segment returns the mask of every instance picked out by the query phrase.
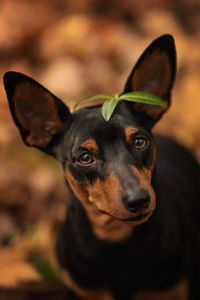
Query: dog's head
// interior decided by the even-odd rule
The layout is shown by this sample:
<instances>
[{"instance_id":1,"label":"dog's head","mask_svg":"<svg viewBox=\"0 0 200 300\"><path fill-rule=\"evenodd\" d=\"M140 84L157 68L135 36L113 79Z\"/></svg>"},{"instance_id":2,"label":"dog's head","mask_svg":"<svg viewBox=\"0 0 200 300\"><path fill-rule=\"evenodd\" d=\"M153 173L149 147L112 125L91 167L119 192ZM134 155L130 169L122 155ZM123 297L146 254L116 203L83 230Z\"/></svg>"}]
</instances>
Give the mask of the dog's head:
<instances>
[{"instance_id":1,"label":"dog's head","mask_svg":"<svg viewBox=\"0 0 200 300\"><path fill-rule=\"evenodd\" d=\"M151 182L155 161L155 146L151 132L151 128L161 117L165 110L161 107L147 104L131 103L123 101L117 108L109 122L104 121L101 112L101 107L93 107L81 109L72 114L66 105L45 88L32 79L22 74L14 72L7 72L4 77L4 82L12 115L24 141L29 146L36 147L56 157L63 167L69 184L79 200L84 204L88 203L96 208L101 212L123 222L133 222L133 224L141 224L150 217L155 207L155 194ZM145 91L158 96L169 106L171 89L174 81L176 65L176 57L173 39L170 35L164 35L154 41L143 53L130 75L125 86L125 92L134 91Z\"/></svg>"}]
</instances>

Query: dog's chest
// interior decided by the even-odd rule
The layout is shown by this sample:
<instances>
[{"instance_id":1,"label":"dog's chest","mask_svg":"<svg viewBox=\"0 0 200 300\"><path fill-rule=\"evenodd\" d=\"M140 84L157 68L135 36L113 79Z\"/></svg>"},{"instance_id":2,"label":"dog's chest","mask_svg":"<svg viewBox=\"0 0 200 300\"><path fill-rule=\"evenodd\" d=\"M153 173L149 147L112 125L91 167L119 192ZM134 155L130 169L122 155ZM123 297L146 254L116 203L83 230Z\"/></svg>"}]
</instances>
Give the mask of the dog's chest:
<instances>
[{"instance_id":1,"label":"dog's chest","mask_svg":"<svg viewBox=\"0 0 200 300\"><path fill-rule=\"evenodd\" d=\"M176 270L180 270L181 259L176 253L167 259L163 259L159 252L159 232L150 238L145 237L145 230L140 230L134 233L134 237L126 242L121 243L105 243L96 239L88 222L84 221L79 217L81 224L82 232L81 236L84 240L84 244L80 243L76 227L76 235L70 232L70 225L67 226L67 235L64 236L70 235L70 242L66 247L65 257L67 262L63 267L74 273L76 278L80 284L97 286L106 284L117 294L125 290L129 293L145 288L166 288L175 282L177 277L180 277ZM76 261L76 266L74 265L73 261ZM169 278L168 274L171 274ZM79 249L78 254L77 249Z\"/></svg>"}]
</instances>

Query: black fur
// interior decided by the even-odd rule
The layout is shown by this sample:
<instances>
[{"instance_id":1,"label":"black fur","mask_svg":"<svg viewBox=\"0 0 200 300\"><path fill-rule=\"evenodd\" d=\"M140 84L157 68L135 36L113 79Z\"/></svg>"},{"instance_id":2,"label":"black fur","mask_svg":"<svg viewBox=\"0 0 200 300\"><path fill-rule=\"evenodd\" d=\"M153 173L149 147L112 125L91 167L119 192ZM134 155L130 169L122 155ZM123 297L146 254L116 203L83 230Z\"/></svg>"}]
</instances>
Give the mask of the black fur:
<instances>
[{"instance_id":1,"label":"black fur","mask_svg":"<svg viewBox=\"0 0 200 300\"><path fill-rule=\"evenodd\" d=\"M199 217L200 205L199 200L200 170L199 166L191 154L172 140L162 137L153 137L151 129L156 120L145 111L138 111L129 103L122 102L117 108L109 123L105 121L102 116L100 107L82 109L71 115L65 104L45 89L55 100L59 108L60 117L64 127L63 131L51 141L43 151L53 155L62 165L64 170L69 170L75 179L84 187L91 185L98 179L105 180L110 172L114 173L120 181L123 190L131 192L139 186L138 178L134 177L129 166L134 165L137 169L150 168L153 161L153 148L157 147L157 155L151 183L156 195L156 208L147 222L135 227L134 231L127 237L115 242L98 238L93 230L83 206L74 194L67 211L67 216L59 234L57 246L58 257L62 268L67 269L78 285L86 289L101 288L105 287L109 289L116 300L129 300L136 293L146 289L161 291L165 291L176 285L182 279L187 279L189 283L189 294L188 299L193 300L199 299L199 245L199 237L200 221ZM156 40L146 49L128 78L124 91L132 91L131 84L135 71L149 54L159 48L165 53L169 61L171 76L168 90L164 97L169 102L175 75L176 63L176 56L173 38L167 34ZM18 83L27 81L36 86L43 87L28 77L19 73L9 72L3 77L12 115L25 143L28 133L23 131L23 125L16 117L14 103L15 88ZM99 148L99 152L92 155L96 163L87 166L79 164L78 157L87 150L81 146L83 142L91 138L95 140ZM127 143L124 130L129 127L138 128L137 136L143 137L148 141L146 147L141 151L136 150L131 142ZM71 291L66 299L78 299ZM159 119L164 112L155 118Z\"/></svg>"}]
</instances>

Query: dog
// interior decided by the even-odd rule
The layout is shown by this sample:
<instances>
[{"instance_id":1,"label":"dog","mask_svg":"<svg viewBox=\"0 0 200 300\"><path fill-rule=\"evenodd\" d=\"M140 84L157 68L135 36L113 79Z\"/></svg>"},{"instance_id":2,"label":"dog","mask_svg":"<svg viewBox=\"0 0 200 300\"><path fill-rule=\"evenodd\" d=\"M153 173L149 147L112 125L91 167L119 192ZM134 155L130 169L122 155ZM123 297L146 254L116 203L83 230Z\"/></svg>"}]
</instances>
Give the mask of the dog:
<instances>
[{"instance_id":1,"label":"dog","mask_svg":"<svg viewBox=\"0 0 200 300\"><path fill-rule=\"evenodd\" d=\"M167 110L159 106L125 101L120 102L108 123L103 119L100 105L80 109L72 113L64 103L32 78L17 72L9 71L4 76L4 83L12 116L25 144L39 149L46 153L55 157L62 165L67 182L72 192L72 197L67 210L67 215L58 237L57 248L59 262L64 272L64 278L67 286L66 299L107 300L151 299L176 300L199 300L200 273L199 255L200 203L199 199L200 177L200 168L194 157L187 150L170 139L153 135L152 128ZM129 76L123 92L142 91L154 94L163 100L168 108L176 71L176 53L173 36L166 34L153 41L142 54Z\"/></svg>"}]
</instances>

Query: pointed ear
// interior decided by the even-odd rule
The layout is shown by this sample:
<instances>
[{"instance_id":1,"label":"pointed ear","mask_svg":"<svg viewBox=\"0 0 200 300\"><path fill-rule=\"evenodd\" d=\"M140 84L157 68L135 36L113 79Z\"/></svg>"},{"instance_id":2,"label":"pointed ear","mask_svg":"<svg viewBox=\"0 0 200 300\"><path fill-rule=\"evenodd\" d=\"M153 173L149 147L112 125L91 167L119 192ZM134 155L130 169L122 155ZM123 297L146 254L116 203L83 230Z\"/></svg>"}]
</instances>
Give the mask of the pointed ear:
<instances>
[{"instance_id":1,"label":"pointed ear","mask_svg":"<svg viewBox=\"0 0 200 300\"><path fill-rule=\"evenodd\" d=\"M155 95L162 99L166 103L168 108L170 104L170 99L171 89L172 89L176 71L176 52L173 37L166 34L153 41L150 45L144 52L139 59L133 70L128 78L127 82L125 86L124 92L137 91L142 91L150 93ZM142 112L149 116L154 123L161 118L162 115L166 110L158 106L151 105L145 104L134 103L132 104L135 111Z\"/></svg>"},{"instance_id":2,"label":"pointed ear","mask_svg":"<svg viewBox=\"0 0 200 300\"><path fill-rule=\"evenodd\" d=\"M70 115L69 110L65 104L45 88L34 80L27 76L16 72L7 72L4 76L4 84L7 95L12 116L16 125L19 129L23 140L27 145L37 147L45 151L47 147L62 131L64 126L64 122Z\"/></svg>"}]
</instances>

